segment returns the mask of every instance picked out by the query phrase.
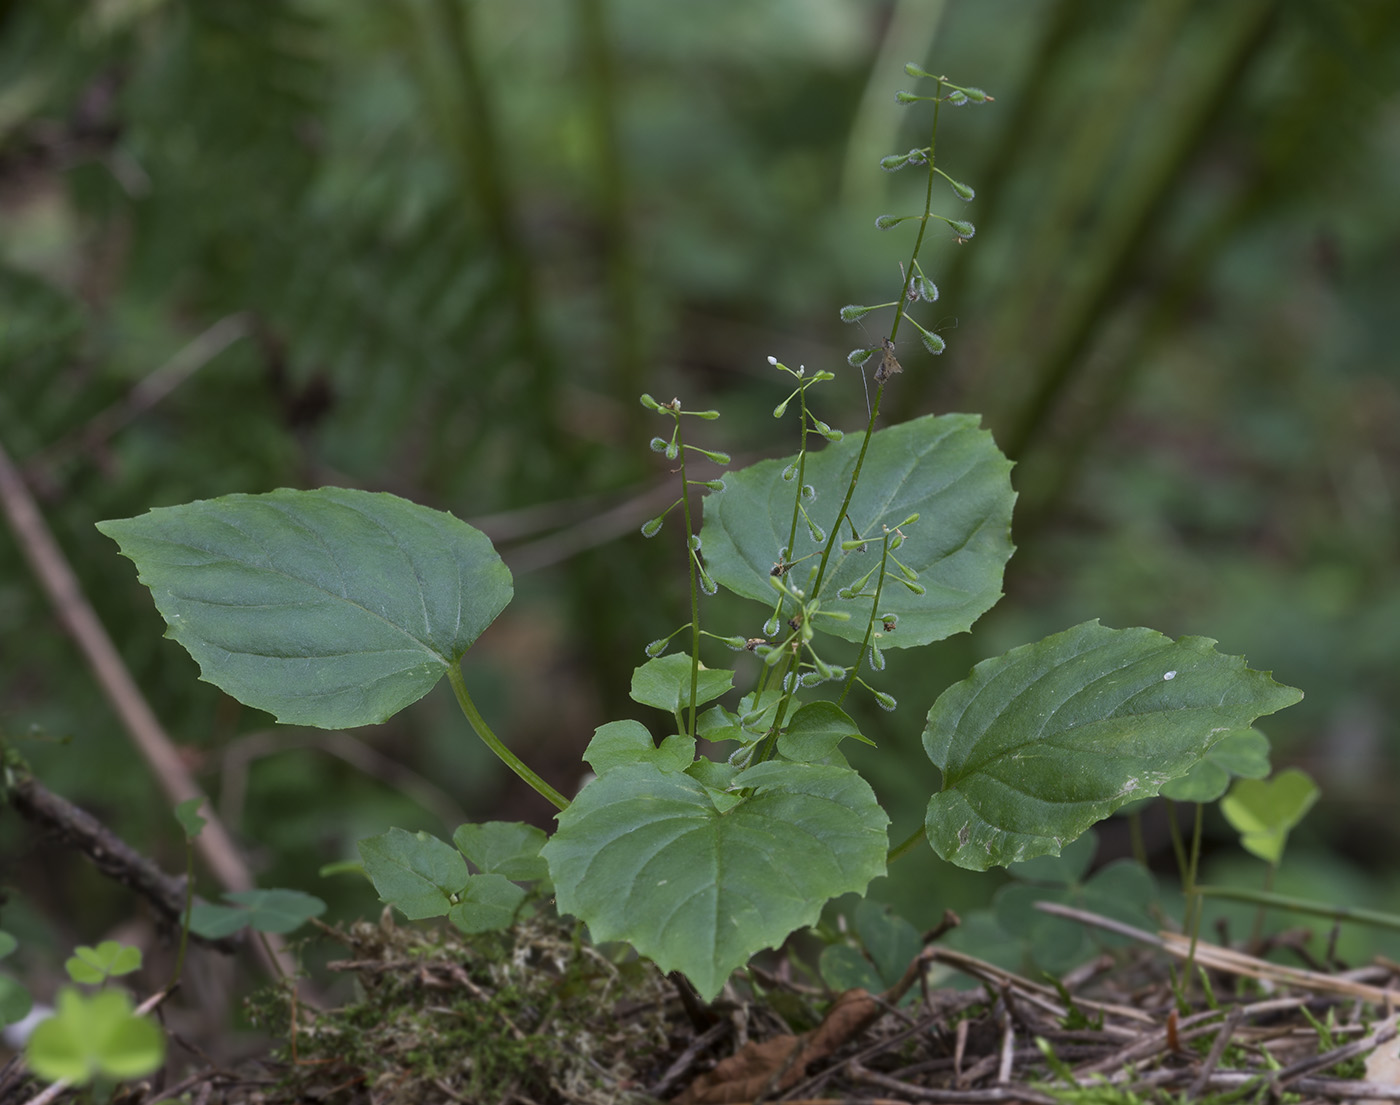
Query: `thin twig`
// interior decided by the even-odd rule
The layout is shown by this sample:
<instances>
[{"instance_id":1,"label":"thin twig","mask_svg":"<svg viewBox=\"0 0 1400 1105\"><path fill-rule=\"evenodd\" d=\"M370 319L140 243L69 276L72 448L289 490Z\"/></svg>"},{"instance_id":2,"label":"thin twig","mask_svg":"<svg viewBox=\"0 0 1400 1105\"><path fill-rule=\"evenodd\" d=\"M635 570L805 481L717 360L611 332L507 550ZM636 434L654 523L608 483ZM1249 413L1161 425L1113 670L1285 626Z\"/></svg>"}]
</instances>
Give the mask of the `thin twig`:
<instances>
[{"instance_id":1,"label":"thin twig","mask_svg":"<svg viewBox=\"0 0 1400 1105\"><path fill-rule=\"evenodd\" d=\"M31 776L21 775L13 781L8 793L9 804L17 813L85 854L101 873L125 885L145 898L168 924L181 925L185 906L186 887L184 878L171 876L133 848L90 814L50 791ZM210 939L191 931L190 938L226 953L235 953L241 945L231 938Z\"/></svg>"},{"instance_id":2,"label":"thin twig","mask_svg":"<svg viewBox=\"0 0 1400 1105\"><path fill-rule=\"evenodd\" d=\"M1231 1010L1219 1030L1198 1076L1187 1091L1187 1098L1193 1098L1201 1095L1218 1065L1236 1029L1244 1017L1244 1008L1237 1006Z\"/></svg>"},{"instance_id":3,"label":"thin twig","mask_svg":"<svg viewBox=\"0 0 1400 1105\"><path fill-rule=\"evenodd\" d=\"M0 498L16 540L62 622L84 654L106 697L121 719L134 745L148 764L171 805L205 796L183 764L181 757L126 668L105 629L84 596L76 576L6 451L0 444ZM226 830L206 802L205 827L194 843L220 885L234 891L253 889L255 881ZM280 958L281 938L270 939ZM276 962L269 965L274 974L282 973Z\"/></svg>"},{"instance_id":4,"label":"thin twig","mask_svg":"<svg viewBox=\"0 0 1400 1105\"><path fill-rule=\"evenodd\" d=\"M67 454L91 452L158 403L237 340L248 335L251 328L251 316L242 311L221 318L183 346L162 365L141 379L122 399L102 410L81 426L58 438L28 458L24 464L30 475L64 458Z\"/></svg>"}]
</instances>

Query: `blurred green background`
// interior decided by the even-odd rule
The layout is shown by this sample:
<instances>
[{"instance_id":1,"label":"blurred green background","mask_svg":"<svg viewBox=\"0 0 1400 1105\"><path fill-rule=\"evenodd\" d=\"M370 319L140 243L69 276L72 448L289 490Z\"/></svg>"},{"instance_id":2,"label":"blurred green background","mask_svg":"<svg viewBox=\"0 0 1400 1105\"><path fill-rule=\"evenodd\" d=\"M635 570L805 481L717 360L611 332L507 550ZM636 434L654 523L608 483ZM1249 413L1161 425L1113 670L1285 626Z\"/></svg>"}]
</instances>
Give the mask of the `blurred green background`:
<instances>
[{"instance_id":1,"label":"blurred green background","mask_svg":"<svg viewBox=\"0 0 1400 1105\"><path fill-rule=\"evenodd\" d=\"M1316 897L1400 907L1393 881L1400 696L1400 370L1395 321L1400 263L1400 10L1393 0L896 0L474 0L58 0L0 5L0 436L135 676L268 885L298 886L331 897L342 916L376 908L365 885L315 876L389 824L448 833L458 820L550 816L471 736L444 687L385 726L352 734L283 731L204 684L95 520L230 492L336 484L391 491L469 519L494 538L516 575L517 599L467 658L467 679L495 730L563 791L578 785L581 751L596 724L642 713L625 696L644 645L686 619L678 526L647 543L636 528L674 493L638 392L725 412L699 442L745 461L794 451L793 422L770 418L785 389L766 357L838 372L816 401L820 415L847 431L865 424L865 396L844 354L882 332L840 325L840 306L894 299L913 230L875 231L874 216L921 208L923 178L879 171L879 157L927 143L928 107L896 107L907 60L994 94L995 104L941 112L938 164L978 191L969 205L947 192L936 209L978 225L968 244L938 233L922 256L943 297L919 316L949 342L938 360L909 344L885 414L978 410L1017 466L1020 499L1005 601L969 635L891 662L884 681L902 708L867 720L881 752L861 758L906 837L938 781L917 740L925 710L977 660L1086 619L1208 636L1308 694L1304 704L1266 721L1278 764L1301 764L1325 790L1286 861ZM86 805L173 868L184 862L166 806L8 534L0 538L0 731L51 787ZM131 903L56 860L6 814L0 882L20 891L4 919L59 945L98 937ZM878 888L918 925L987 897L992 881L956 874L927 855L906 860L900 884ZM716 631L754 636L765 612L721 597L706 617ZM1208 828L1230 858L1229 834L1213 816Z\"/></svg>"}]
</instances>

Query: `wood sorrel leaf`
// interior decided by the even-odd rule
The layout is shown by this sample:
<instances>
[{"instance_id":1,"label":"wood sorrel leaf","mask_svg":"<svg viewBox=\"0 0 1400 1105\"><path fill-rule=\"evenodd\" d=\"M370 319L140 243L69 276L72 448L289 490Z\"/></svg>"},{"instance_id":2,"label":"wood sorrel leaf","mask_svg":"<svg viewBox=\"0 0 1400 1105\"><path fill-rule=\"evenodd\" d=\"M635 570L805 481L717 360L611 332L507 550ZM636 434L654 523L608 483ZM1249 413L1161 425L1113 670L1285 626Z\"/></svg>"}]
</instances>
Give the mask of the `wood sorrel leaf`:
<instances>
[{"instance_id":1,"label":"wood sorrel leaf","mask_svg":"<svg viewBox=\"0 0 1400 1105\"><path fill-rule=\"evenodd\" d=\"M1220 804L1221 812L1240 835L1242 847L1267 862L1276 865L1281 861L1289 832L1298 824L1320 796L1319 788L1305 772L1290 767L1269 780L1243 779L1237 782Z\"/></svg>"},{"instance_id":2,"label":"wood sorrel leaf","mask_svg":"<svg viewBox=\"0 0 1400 1105\"><path fill-rule=\"evenodd\" d=\"M975 871L1053 853L1128 801L1157 795L1162 785L1187 773L1223 735L1298 701L1302 693L1244 665L1243 659L1216 653L1213 640L1188 636L1175 641L1147 628L1112 630L1092 621L978 664L968 678L944 691L930 711L923 739L926 752L945 777L942 790L931 797L925 818L928 841L941 857Z\"/></svg>"},{"instance_id":3,"label":"wood sorrel leaf","mask_svg":"<svg viewBox=\"0 0 1400 1105\"><path fill-rule=\"evenodd\" d=\"M261 495L238 494L151 511L136 518L98 522L98 530L117 541L151 591L171 637L185 647L201 667L201 677L246 704L273 714L284 723L343 728L381 722L427 693L513 597L510 573L483 534L452 516L382 493L324 487L316 491L279 490Z\"/></svg>"},{"instance_id":4,"label":"wood sorrel leaf","mask_svg":"<svg viewBox=\"0 0 1400 1105\"><path fill-rule=\"evenodd\" d=\"M776 946L795 929L816 922L825 901L844 893L861 891L885 870L887 818L866 781L848 768L770 761L737 774L731 785L752 790L721 814L703 784L686 774L662 771L651 762L616 768L590 782L558 817L559 828L543 850L556 888L559 909L585 920L595 941L626 940L665 971L682 970L706 1001L714 997L733 970L762 948Z\"/></svg>"},{"instance_id":5,"label":"wood sorrel leaf","mask_svg":"<svg viewBox=\"0 0 1400 1105\"><path fill-rule=\"evenodd\" d=\"M849 613L849 621L823 617L813 627L856 643L864 637L871 612L871 598L839 599L836 593L880 565L882 526L897 527L914 512L920 519L906 528L898 559L917 573L922 595L887 580L878 612L897 615L899 631L882 636L881 649L923 645L965 630L1000 598L1003 567L1011 555L1010 518L1015 495L1008 480L1011 466L974 415L929 416L880 430L872 435L849 516L858 535L869 539L864 552L834 548L822 589L822 610ZM705 497L702 539L708 569L716 582L739 595L772 605L771 570L790 540L794 485L781 477L794 458L761 462L726 476L726 490ZM804 480L818 491L807 512L830 533L861 447L862 435L848 434L844 440L806 457ZM785 559L789 562L821 549L799 524L795 547ZM792 587L806 588L807 567L798 567L787 578ZM850 538L849 526L841 525L842 538Z\"/></svg>"}]
</instances>

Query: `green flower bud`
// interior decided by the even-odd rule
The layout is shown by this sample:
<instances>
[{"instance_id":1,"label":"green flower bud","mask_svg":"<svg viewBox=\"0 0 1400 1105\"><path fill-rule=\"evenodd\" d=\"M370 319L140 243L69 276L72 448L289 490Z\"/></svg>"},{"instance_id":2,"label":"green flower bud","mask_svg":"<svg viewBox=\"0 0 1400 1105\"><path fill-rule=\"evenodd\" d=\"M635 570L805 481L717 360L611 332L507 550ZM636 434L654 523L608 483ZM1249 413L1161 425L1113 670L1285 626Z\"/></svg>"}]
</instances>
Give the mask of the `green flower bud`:
<instances>
[{"instance_id":1,"label":"green flower bud","mask_svg":"<svg viewBox=\"0 0 1400 1105\"><path fill-rule=\"evenodd\" d=\"M871 357L876 350L868 348L860 349L852 350L847 356L847 362L854 367L859 367L866 363Z\"/></svg>"},{"instance_id":2,"label":"green flower bud","mask_svg":"<svg viewBox=\"0 0 1400 1105\"><path fill-rule=\"evenodd\" d=\"M856 321L876 309L875 307L850 304L842 307L839 314L841 321L848 324Z\"/></svg>"},{"instance_id":3,"label":"green flower bud","mask_svg":"<svg viewBox=\"0 0 1400 1105\"><path fill-rule=\"evenodd\" d=\"M910 162L908 154L897 154L893 155L889 155L880 159L879 165L881 169L887 172L894 172L907 166Z\"/></svg>"},{"instance_id":4,"label":"green flower bud","mask_svg":"<svg viewBox=\"0 0 1400 1105\"><path fill-rule=\"evenodd\" d=\"M914 63L910 62L905 65L904 70L907 75L917 78L924 78L937 80L941 79L923 69Z\"/></svg>"},{"instance_id":5,"label":"green flower bud","mask_svg":"<svg viewBox=\"0 0 1400 1105\"><path fill-rule=\"evenodd\" d=\"M949 224L958 236L964 239L970 239L974 237L976 232L974 225L967 221L963 220L949 220Z\"/></svg>"},{"instance_id":6,"label":"green flower bud","mask_svg":"<svg viewBox=\"0 0 1400 1105\"><path fill-rule=\"evenodd\" d=\"M667 440L659 436L651 439L649 446L653 452L661 452L665 451L669 444Z\"/></svg>"},{"instance_id":7,"label":"green flower bud","mask_svg":"<svg viewBox=\"0 0 1400 1105\"><path fill-rule=\"evenodd\" d=\"M669 639L659 639L653 641L646 646L645 653L650 658L656 658L663 654L669 642Z\"/></svg>"},{"instance_id":8,"label":"green flower bud","mask_svg":"<svg viewBox=\"0 0 1400 1105\"><path fill-rule=\"evenodd\" d=\"M970 201L975 198L975 192L971 187L958 181L950 180L950 184L958 197L965 201Z\"/></svg>"},{"instance_id":9,"label":"green flower bud","mask_svg":"<svg viewBox=\"0 0 1400 1105\"><path fill-rule=\"evenodd\" d=\"M887 711L894 712L897 708L897 702L894 697L883 691L872 691L878 705Z\"/></svg>"},{"instance_id":10,"label":"green flower bud","mask_svg":"<svg viewBox=\"0 0 1400 1105\"><path fill-rule=\"evenodd\" d=\"M661 531L665 515L652 518L645 522L641 528L641 532L644 537L651 538Z\"/></svg>"}]
</instances>

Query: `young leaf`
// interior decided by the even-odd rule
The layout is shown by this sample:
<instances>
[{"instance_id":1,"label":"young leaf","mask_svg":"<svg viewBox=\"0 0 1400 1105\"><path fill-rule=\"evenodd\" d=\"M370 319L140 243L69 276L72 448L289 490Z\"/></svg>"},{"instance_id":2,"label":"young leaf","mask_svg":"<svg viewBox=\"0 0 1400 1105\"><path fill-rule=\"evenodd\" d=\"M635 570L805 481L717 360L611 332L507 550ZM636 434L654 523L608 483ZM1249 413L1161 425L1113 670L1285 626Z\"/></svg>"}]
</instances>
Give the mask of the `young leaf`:
<instances>
[{"instance_id":1,"label":"young leaf","mask_svg":"<svg viewBox=\"0 0 1400 1105\"><path fill-rule=\"evenodd\" d=\"M653 764L661 771L674 772L685 771L695 758L695 739L681 734L673 734L664 739L659 747L654 742L649 731L640 723L633 720L609 722L598 728L583 755L584 759L600 777L613 769L645 762Z\"/></svg>"},{"instance_id":2,"label":"young leaf","mask_svg":"<svg viewBox=\"0 0 1400 1105\"><path fill-rule=\"evenodd\" d=\"M165 1037L154 1023L135 1015L130 997L122 990L110 989L88 996L66 987L58 992L56 1014L37 1025L26 1047L26 1060L34 1073L49 1081L64 1079L81 1086L99 1075L115 1079L135 1078L156 1070L164 1060Z\"/></svg>"},{"instance_id":3,"label":"young leaf","mask_svg":"<svg viewBox=\"0 0 1400 1105\"><path fill-rule=\"evenodd\" d=\"M834 703L822 700L810 703L795 711L786 729L779 737L777 747L780 754L793 761L814 762L823 760L837 751L841 740L851 738L871 746L875 743L861 733L854 721Z\"/></svg>"},{"instance_id":4,"label":"young leaf","mask_svg":"<svg viewBox=\"0 0 1400 1105\"><path fill-rule=\"evenodd\" d=\"M900 560L917 574L925 593L918 595L904 588L887 587L881 605L899 618L899 633L881 639L882 649L920 646L965 630L1000 598L1003 567L1011 555L1010 518L1015 495L1009 481L1011 465L973 415L926 416L873 434L850 513L857 534L880 535L882 525L895 527L915 511L925 520L907 530ZM705 497L703 537L711 576L727 590L771 606L771 569L791 527L792 495L780 478L791 459L764 461L731 474L726 491ZM850 613L849 621L822 618L818 629L855 643L863 638L870 612L867 599L841 600L836 594L870 570L869 556L838 548L833 551L823 588L823 611ZM861 435L852 435L807 457L805 475L829 513L839 509L861 445Z\"/></svg>"},{"instance_id":5,"label":"young leaf","mask_svg":"<svg viewBox=\"0 0 1400 1105\"><path fill-rule=\"evenodd\" d=\"M109 978L128 974L140 968L142 960L141 949L109 939L96 946L78 946L65 964L65 969L72 980L82 984L100 985Z\"/></svg>"},{"instance_id":6,"label":"young leaf","mask_svg":"<svg viewBox=\"0 0 1400 1105\"><path fill-rule=\"evenodd\" d=\"M456 849L425 832L413 833L392 827L388 832L358 842L358 849L366 871L383 901L396 907L411 921L447 914L468 879L469 874L463 855Z\"/></svg>"},{"instance_id":7,"label":"young leaf","mask_svg":"<svg viewBox=\"0 0 1400 1105\"><path fill-rule=\"evenodd\" d=\"M175 807L174 814L184 833L186 840L192 842L200 835L207 821L198 811L206 799L201 796L183 801Z\"/></svg>"},{"instance_id":8,"label":"young leaf","mask_svg":"<svg viewBox=\"0 0 1400 1105\"><path fill-rule=\"evenodd\" d=\"M1210 639L1190 636L1174 641L1149 629L1112 630L1091 621L977 665L969 677L945 691L930 710L923 740L928 757L944 774L943 790L932 796L926 814L927 838L939 856L975 871L1055 852L1128 801L1157 794L1164 783L1187 773L1222 735L1300 700L1301 693L1245 666L1241 658L1217 654Z\"/></svg>"},{"instance_id":9,"label":"young leaf","mask_svg":"<svg viewBox=\"0 0 1400 1105\"><path fill-rule=\"evenodd\" d=\"M687 774L663 772L650 763L617 768L589 783L558 817L559 828L543 850L556 887L559 909L585 920L595 941L625 940L664 970L682 970L706 1001L714 997L733 970L762 948L777 946L793 929L816 922L825 901L844 893L860 891L885 868L887 818L865 780L847 768L769 761L735 775L732 787L753 789L721 814L704 785Z\"/></svg>"},{"instance_id":10,"label":"young leaf","mask_svg":"<svg viewBox=\"0 0 1400 1105\"><path fill-rule=\"evenodd\" d=\"M327 904L315 896L291 889L256 889L226 893L223 897L224 904L196 903L191 912L190 930L213 940L231 935L246 925L262 933L289 934L310 919L324 912Z\"/></svg>"},{"instance_id":11,"label":"young leaf","mask_svg":"<svg viewBox=\"0 0 1400 1105\"><path fill-rule=\"evenodd\" d=\"M538 853L548 837L543 830L523 823L493 821L482 823L469 823L459 826L453 837L454 846L483 873L495 873L512 880L533 881L547 877L547 866Z\"/></svg>"},{"instance_id":12,"label":"young leaf","mask_svg":"<svg viewBox=\"0 0 1400 1105\"><path fill-rule=\"evenodd\" d=\"M324 487L316 491L279 490L262 495L236 495L154 510L140 517L97 523L100 531L116 540L150 590L172 636L199 662L202 677L248 705L272 713L283 723L345 728L381 722L427 693L494 619L512 596L510 573L483 534L452 516L387 494Z\"/></svg>"},{"instance_id":13,"label":"young leaf","mask_svg":"<svg viewBox=\"0 0 1400 1105\"><path fill-rule=\"evenodd\" d=\"M691 681L691 659L689 655L677 653L651 660L634 670L630 695L637 702L659 708L673 714L678 710L689 706ZM719 697L732 687L733 671L726 669L707 669L702 666L699 673L697 703L702 704Z\"/></svg>"},{"instance_id":14,"label":"young leaf","mask_svg":"<svg viewBox=\"0 0 1400 1105\"><path fill-rule=\"evenodd\" d=\"M1220 804L1221 812L1241 836L1241 845L1256 856L1275 866L1281 861L1288 835L1318 799L1320 790L1307 774L1296 768L1283 770L1271 780L1244 779L1237 782Z\"/></svg>"}]
</instances>

